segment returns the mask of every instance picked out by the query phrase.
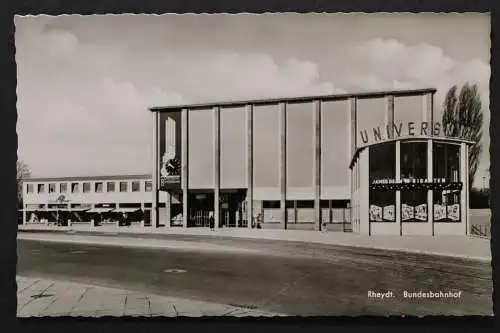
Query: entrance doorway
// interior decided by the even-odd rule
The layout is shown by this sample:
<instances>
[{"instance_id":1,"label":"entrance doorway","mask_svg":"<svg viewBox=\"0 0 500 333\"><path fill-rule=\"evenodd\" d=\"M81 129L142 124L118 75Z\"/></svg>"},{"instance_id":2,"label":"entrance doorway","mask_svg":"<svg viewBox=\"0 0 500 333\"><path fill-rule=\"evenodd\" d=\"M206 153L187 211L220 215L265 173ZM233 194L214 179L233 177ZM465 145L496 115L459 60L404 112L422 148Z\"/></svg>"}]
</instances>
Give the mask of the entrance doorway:
<instances>
[{"instance_id":1,"label":"entrance doorway","mask_svg":"<svg viewBox=\"0 0 500 333\"><path fill-rule=\"evenodd\" d=\"M235 190L221 190L220 195L220 225L224 227L248 227L247 209L246 194L246 189L237 189Z\"/></svg>"},{"instance_id":2,"label":"entrance doorway","mask_svg":"<svg viewBox=\"0 0 500 333\"><path fill-rule=\"evenodd\" d=\"M213 192L209 191L198 190L191 190L188 194L188 208L189 212L188 217L188 227L210 227L210 217L213 217L214 211L214 196Z\"/></svg>"}]
</instances>

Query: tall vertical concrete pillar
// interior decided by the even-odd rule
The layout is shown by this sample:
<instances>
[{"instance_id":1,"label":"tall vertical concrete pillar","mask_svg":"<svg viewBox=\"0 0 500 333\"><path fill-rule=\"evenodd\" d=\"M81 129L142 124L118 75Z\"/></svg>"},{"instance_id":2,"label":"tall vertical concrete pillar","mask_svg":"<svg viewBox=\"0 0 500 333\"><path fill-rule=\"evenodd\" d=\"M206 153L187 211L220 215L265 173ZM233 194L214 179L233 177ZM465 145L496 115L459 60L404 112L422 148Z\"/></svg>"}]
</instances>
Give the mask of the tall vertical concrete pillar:
<instances>
[{"instance_id":1,"label":"tall vertical concrete pillar","mask_svg":"<svg viewBox=\"0 0 500 333\"><path fill-rule=\"evenodd\" d=\"M396 183L400 183L401 181L401 141L397 140L395 143L396 146L395 149L396 150L395 155L396 164L395 168L396 174L395 172L396 180L395 178ZM401 191L397 190L396 192L395 205L395 215L396 221L399 225L399 234L402 235L403 233L401 213Z\"/></svg>"},{"instance_id":2,"label":"tall vertical concrete pillar","mask_svg":"<svg viewBox=\"0 0 500 333\"><path fill-rule=\"evenodd\" d=\"M145 206L144 202L141 201L140 205L142 214L141 227L145 228L145 218L144 214L145 210Z\"/></svg>"},{"instance_id":3,"label":"tall vertical concrete pillar","mask_svg":"<svg viewBox=\"0 0 500 333\"><path fill-rule=\"evenodd\" d=\"M91 227L96 227L96 222L94 217L92 217L91 220ZM94 209L95 208L95 204L91 204L91 209Z\"/></svg>"},{"instance_id":4,"label":"tall vertical concrete pillar","mask_svg":"<svg viewBox=\"0 0 500 333\"><path fill-rule=\"evenodd\" d=\"M189 126L188 121L188 109L183 109L181 115L181 179L182 198L183 212L183 219L182 223L184 228L187 228L188 224L188 162L188 144L189 146L188 137Z\"/></svg>"},{"instance_id":5,"label":"tall vertical concrete pillar","mask_svg":"<svg viewBox=\"0 0 500 333\"><path fill-rule=\"evenodd\" d=\"M151 226L156 228L159 224L158 205L159 184L158 180L159 170L159 136L158 138L159 112L153 112L153 133L152 156L153 169L152 172L152 197L151 220ZM118 208L118 204L116 207Z\"/></svg>"},{"instance_id":6,"label":"tall vertical concrete pillar","mask_svg":"<svg viewBox=\"0 0 500 333\"><path fill-rule=\"evenodd\" d=\"M427 210L428 214L428 234L434 236L434 216L433 192L432 188L427 191L427 200L428 206ZM433 182L433 140L428 139L427 142L427 182Z\"/></svg>"},{"instance_id":7,"label":"tall vertical concrete pillar","mask_svg":"<svg viewBox=\"0 0 500 333\"><path fill-rule=\"evenodd\" d=\"M286 103L280 103L279 127L280 133L280 205L281 225L284 230L288 229L287 228L287 220L286 197L287 180L286 167L286 131Z\"/></svg>"},{"instance_id":8,"label":"tall vertical concrete pillar","mask_svg":"<svg viewBox=\"0 0 500 333\"><path fill-rule=\"evenodd\" d=\"M314 159L313 163L314 167L314 202L315 218L316 228L318 231L322 231L321 216L320 196L321 194L321 101L315 101L314 104L313 116L314 118Z\"/></svg>"},{"instance_id":9,"label":"tall vertical concrete pillar","mask_svg":"<svg viewBox=\"0 0 500 333\"><path fill-rule=\"evenodd\" d=\"M23 209L22 213L23 217L22 225L26 225L27 221L27 214L26 209L27 211L27 205L25 204L23 204L22 209ZM24 192L24 189L23 190Z\"/></svg>"},{"instance_id":10,"label":"tall vertical concrete pillar","mask_svg":"<svg viewBox=\"0 0 500 333\"><path fill-rule=\"evenodd\" d=\"M247 138L246 136L247 144L247 199L247 220L248 222L247 227L252 229L253 217L253 105L251 104L247 106L246 114L247 128Z\"/></svg>"},{"instance_id":11,"label":"tall vertical concrete pillar","mask_svg":"<svg viewBox=\"0 0 500 333\"><path fill-rule=\"evenodd\" d=\"M369 148L364 148L360 153L359 158L358 173L359 177L358 178L360 195L359 196L359 207L360 229L362 233L370 235L372 234L371 228L371 224L369 218L369 195L367 195L369 192L369 156L370 152Z\"/></svg>"},{"instance_id":12,"label":"tall vertical concrete pillar","mask_svg":"<svg viewBox=\"0 0 500 333\"><path fill-rule=\"evenodd\" d=\"M171 197L171 193L168 191L166 191L165 194L165 208L166 206L165 213L166 217L165 220L166 222L165 227L170 228L172 224L171 221L171 201L172 203Z\"/></svg>"},{"instance_id":13,"label":"tall vertical concrete pillar","mask_svg":"<svg viewBox=\"0 0 500 333\"><path fill-rule=\"evenodd\" d=\"M220 135L220 107L215 107L213 111L213 130L214 150L213 154L214 166L213 170L214 186L214 214L215 228L221 227L220 208Z\"/></svg>"}]
</instances>

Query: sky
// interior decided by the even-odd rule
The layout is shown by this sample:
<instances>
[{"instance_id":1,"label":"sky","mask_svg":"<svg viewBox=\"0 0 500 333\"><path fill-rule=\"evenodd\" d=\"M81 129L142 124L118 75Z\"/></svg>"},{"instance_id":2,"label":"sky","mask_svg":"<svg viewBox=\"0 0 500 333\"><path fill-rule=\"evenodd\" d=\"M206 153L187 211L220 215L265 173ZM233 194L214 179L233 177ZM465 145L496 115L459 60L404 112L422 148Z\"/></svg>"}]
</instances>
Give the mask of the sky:
<instances>
[{"instance_id":1,"label":"sky","mask_svg":"<svg viewBox=\"0 0 500 333\"><path fill-rule=\"evenodd\" d=\"M483 176L489 182L489 133L490 19L489 14L289 14L146 15L58 16L15 16L15 36L18 85L18 155L30 168L34 177L151 173L152 114L146 109L153 106L224 100L322 94L392 89L437 88L434 106L441 109L444 95L451 85L469 82L479 84L485 118L481 161L474 185L481 187Z\"/></svg>"}]
</instances>

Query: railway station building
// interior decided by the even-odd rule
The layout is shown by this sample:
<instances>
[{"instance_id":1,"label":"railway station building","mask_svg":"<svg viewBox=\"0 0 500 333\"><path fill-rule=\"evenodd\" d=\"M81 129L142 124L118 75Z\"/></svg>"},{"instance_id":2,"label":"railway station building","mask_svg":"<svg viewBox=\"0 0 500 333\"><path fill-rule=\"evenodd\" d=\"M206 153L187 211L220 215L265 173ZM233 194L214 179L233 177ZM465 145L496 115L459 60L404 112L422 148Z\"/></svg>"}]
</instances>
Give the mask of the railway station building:
<instances>
[{"instance_id":1,"label":"railway station building","mask_svg":"<svg viewBox=\"0 0 500 333\"><path fill-rule=\"evenodd\" d=\"M455 137L449 137L441 122L442 115L433 104L435 89L412 90L208 103L204 104L155 107L150 109L153 120L153 173L147 175L35 178L23 180L23 206L19 213L22 223L33 223L41 220L68 223L90 222L94 224L130 222L153 228L192 227L237 228L288 229L350 232L372 235L384 234L403 235L463 235L469 233L469 205L468 152L471 142Z\"/></svg>"},{"instance_id":2,"label":"railway station building","mask_svg":"<svg viewBox=\"0 0 500 333\"><path fill-rule=\"evenodd\" d=\"M471 142L455 137L449 137L441 122L442 117L433 104L435 89L412 90L223 102L150 108L154 122L151 226L209 227L211 220L215 227L300 229L346 231L364 234L425 235L468 234L468 195L469 191L468 168L468 150Z\"/></svg>"}]
</instances>

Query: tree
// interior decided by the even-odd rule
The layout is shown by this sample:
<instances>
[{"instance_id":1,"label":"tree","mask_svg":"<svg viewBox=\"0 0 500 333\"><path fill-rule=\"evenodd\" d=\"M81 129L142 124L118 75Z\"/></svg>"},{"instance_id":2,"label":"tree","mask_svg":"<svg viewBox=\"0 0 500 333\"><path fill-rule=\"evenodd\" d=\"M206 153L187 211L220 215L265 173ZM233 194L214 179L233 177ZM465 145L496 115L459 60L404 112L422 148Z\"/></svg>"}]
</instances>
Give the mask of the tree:
<instances>
[{"instance_id":1,"label":"tree","mask_svg":"<svg viewBox=\"0 0 500 333\"><path fill-rule=\"evenodd\" d=\"M18 199L19 203L22 203L22 184L23 180L30 177L31 176L31 172L27 164L22 161L17 161L17 191Z\"/></svg>"},{"instance_id":2,"label":"tree","mask_svg":"<svg viewBox=\"0 0 500 333\"><path fill-rule=\"evenodd\" d=\"M479 160L482 150L482 146L481 142L482 136L483 116L482 105L477 84L472 84L466 83L461 88L457 96L458 89L456 85L452 86L447 93L443 105L444 110L443 114L442 125L446 135L452 137L459 137L473 142L469 149L469 184L472 188L473 181L479 165Z\"/></svg>"}]
</instances>

